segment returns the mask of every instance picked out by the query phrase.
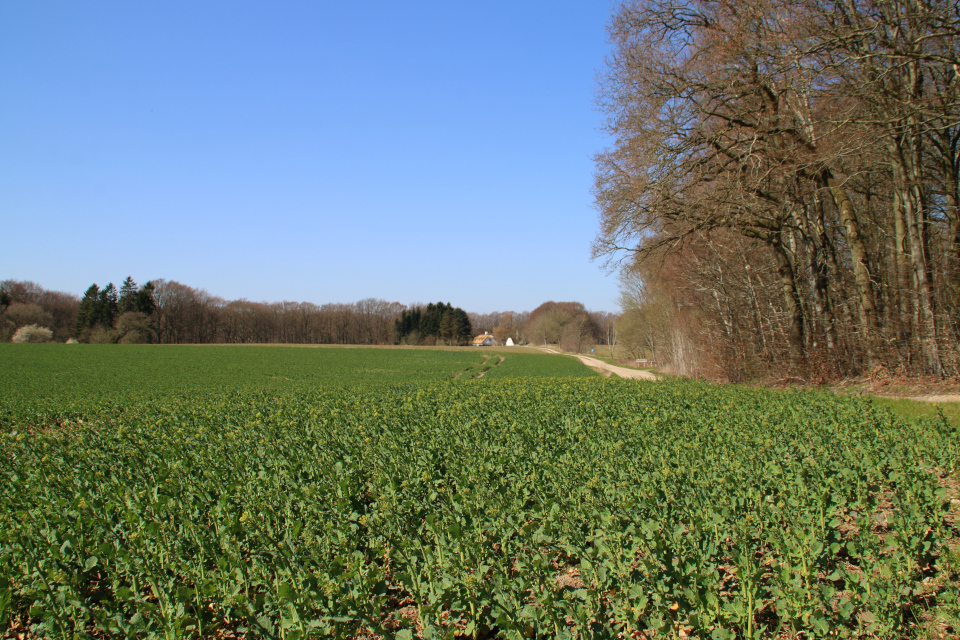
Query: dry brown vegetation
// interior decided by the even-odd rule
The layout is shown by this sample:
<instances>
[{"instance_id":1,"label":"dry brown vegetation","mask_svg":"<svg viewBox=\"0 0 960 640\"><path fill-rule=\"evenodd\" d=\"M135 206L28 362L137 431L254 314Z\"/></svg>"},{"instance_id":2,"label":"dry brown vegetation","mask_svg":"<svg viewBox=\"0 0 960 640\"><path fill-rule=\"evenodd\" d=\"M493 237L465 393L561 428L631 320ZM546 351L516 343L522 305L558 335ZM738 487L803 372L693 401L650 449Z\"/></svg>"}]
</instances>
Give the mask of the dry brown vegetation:
<instances>
[{"instance_id":1,"label":"dry brown vegetation","mask_svg":"<svg viewBox=\"0 0 960 640\"><path fill-rule=\"evenodd\" d=\"M609 30L613 48L598 94L614 144L597 156L596 201L602 219L594 253L620 263L626 278L622 338L671 363L678 373L728 380L768 378L818 382L862 375L882 366L898 375L956 375L960 366L960 224L958 189L960 170L960 20L954 3L899 0L703 1L685 3L631 0L616 9Z\"/></svg>"}]
</instances>

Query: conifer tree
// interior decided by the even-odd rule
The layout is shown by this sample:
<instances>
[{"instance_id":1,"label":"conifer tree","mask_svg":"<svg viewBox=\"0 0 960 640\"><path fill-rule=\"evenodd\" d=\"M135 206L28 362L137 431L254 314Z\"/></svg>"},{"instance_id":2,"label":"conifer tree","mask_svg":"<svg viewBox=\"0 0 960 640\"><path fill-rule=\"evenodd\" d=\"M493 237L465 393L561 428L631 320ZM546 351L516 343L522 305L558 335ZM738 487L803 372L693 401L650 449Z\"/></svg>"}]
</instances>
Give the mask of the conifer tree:
<instances>
[{"instance_id":1,"label":"conifer tree","mask_svg":"<svg viewBox=\"0 0 960 640\"><path fill-rule=\"evenodd\" d=\"M152 315L156 309L156 304L154 300L154 285L152 281L149 281L139 288L136 294L136 302L133 310L148 315Z\"/></svg>"},{"instance_id":2,"label":"conifer tree","mask_svg":"<svg viewBox=\"0 0 960 640\"><path fill-rule=\"evenodd\" d=\"M447 338L454 344L471 335L472 330L468 315L464 310L458 307L454 307L449 303L438 302L428 304L426 308L416 307L403 311L400 316L395 322L395 341L399 343L416 332L420 338Z\"/></svg>"},{"instance_id":3,"label":"conifer tree","mask_svg":"<svg viewBox=\"0 0 960 640\"><path fill-rule=\"evenodd\" d=\"M138 290L136 282L129 275L123 282L119 293L118 310L120 314L133 311L138 311Z\"/></svg>"},{"instance_id":4,"label":"conifer tree","mask_svg":"<svg viewBox=\"0 0 960 640\"><path fill-rule=\"evenodd\" d=\"M108 328L112 327L119 313L118 293L116 287L110 282L105 288L101 290L98 299L98 312L97 323L103 327Z\"/></svg>"},{"instance_id":5,"label":"conifer tree","mask_svg":"<svg viewBox=\"0 0 960 640\"><path fill-rule=\"evenodd\" d=\"M78 337L84 329L93 328L97 323L99 312L99 299L100 291L98 285L93 283L86 291L80 302L75 329L75 333Z\"/></svg>"}]
</instances>

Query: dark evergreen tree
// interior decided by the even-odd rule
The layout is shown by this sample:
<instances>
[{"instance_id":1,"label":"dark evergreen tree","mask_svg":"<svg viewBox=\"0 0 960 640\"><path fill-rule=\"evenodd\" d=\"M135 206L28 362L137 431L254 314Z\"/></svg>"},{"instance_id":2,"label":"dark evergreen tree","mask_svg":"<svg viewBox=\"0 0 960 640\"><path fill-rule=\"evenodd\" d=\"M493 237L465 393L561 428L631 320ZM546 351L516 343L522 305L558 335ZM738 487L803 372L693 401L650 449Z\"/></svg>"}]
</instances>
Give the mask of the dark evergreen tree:
<instances>
[{"instance_id":1,"label":"dark evergreen tree","mask_svg":"<svg viewBox=\"0 0 960 640\"><path fill-rule=\"evenodd\" d=\"M99 303L100 291L97 284L92 284L86 291L80 302L75 331L75 335L79 337L80 333L85 329L92 328L97 324L99 316Z\"/></svg>"},{"instance_id":2,"label":"dark evergreen tree","mask_svg":"<svg viewBox=\"0 0 960 640\"><path fill-rule=\"evenodd\" d=\"M449 312L453 319L454 330L453 339L458 342L468 339L472 336L472 326L468 315L463 309L458 307Z\"/></svg>"},{"instance_id":3,"label":"dark evergreen tree","mask_svg":"<svg viewBox=\"0 0 960 640\"><path fill-rule=\"evenodd\" d=\"M152 281L148 281L147 283L140 287L136 294L135 304L133 310L148 315L152 315L156 309L156 304L154 298L154 285Z\"/></svg>"},{"instance_id":4,"label":"dark evergreen tree","mask_svg":"<svg viewBox=\"0 0 960 640\"><path fill-rule=\"evenodd\" d=\"M119 313L118 293L116 287L110 282L105 288L100 291L98 298L97 319L97 323L103 327L108 328L112 327Z\"/></svg>"},{"instance_id":5,"label":"dark evergreen tree","mask_svg":"<svg viewBox=\"0 0 960 640\"><path fill-rule=\"evenodd\" d=\"M440 335L452 345L456 341L455 337L456 333L456 325L453 313L448 312L443 315L440 325Z\"/></svg>"},{"instance_id":6,"label":"dark evergreen tree","mask_svg":"<svg viewBox=\"0 0 960 640\"><path fill-rule=\"evenodd\" d=\"M426 313L422 317L420 323L420 333L424 336L438 336L440 333L440 323L442 319L443 311L443 303L429 303L426 309Z\"/></svg>"},{"instance_id":7,"label":"dark evergreen tree","mask_svg":"<svg viewBox=\"0 0 960 640\"><path fill-rule=\"evenodd\" d=\"M400 317L395 320L395 340L398 344L407 338L412 334L420 331L421 310L418 306L414 308L402 311Z\"/></svg>"},{"instance_id":8,"label":"dark evergreen tree","mask_svg":"<svg viewBox=\"0 0 960 640\"><path fill-rule=\"evenodd\" d=\"M111 283L102 289L96 284L91 285L86 291L80 302L75 329L75 334L80 338L82 331L99 326L106 329L112 329L116 320L120 313L120 306L118 292L115 286ZM136 300L136 292L131 299L129 292L125 304ZM129 277L126 283L136 286Z\"/></svg>"},{"instance_id":9,"label":"dark evergreen tree","mask_svg":"<svg viewBox=\"0 0 960 640\"><path fill-rule=\"evenodd\" d=\"M118 310L120 314L133 311L139 311L138 307L138 291L137 284L129 275L123 282L119 292Z\"/></svg>"},{"instance_id":10,"label":"dark evergreen tree","mask_svg":"<svg viewBox=\"0 0 960 640\"><path fill-rule=\"evenodd\" d=\"M464 310L458 307L454 307L449 303L429 303L425 308L416 307L402 312L395 322L395 339L398 344L416 332L419 338L445 338L454 343L460 342L471 335L471 327L468 315Z\"/></svg>"}]
</instances>

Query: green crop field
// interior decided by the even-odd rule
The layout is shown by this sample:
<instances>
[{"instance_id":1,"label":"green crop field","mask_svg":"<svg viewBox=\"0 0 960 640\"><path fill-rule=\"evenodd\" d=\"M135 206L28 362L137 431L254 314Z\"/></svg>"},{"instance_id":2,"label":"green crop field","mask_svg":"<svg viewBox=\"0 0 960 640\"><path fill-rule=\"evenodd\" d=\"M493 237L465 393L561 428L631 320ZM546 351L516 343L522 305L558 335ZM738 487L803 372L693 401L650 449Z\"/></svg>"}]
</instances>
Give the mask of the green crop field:
<instances>
[{"instance_id":1,"label":"green crop field","mask_svg":"<svg viewBox=\"0 0 960 640\"><path fill-rule=\"evenodd\" d=\"M904 421L863 399L679 382L650 383L602 378L567 357L479 350L341 349L0 345L0 623L10 636L60 637L437 638L922 638L956 634L957 622L956 479L960 438L947 420Z\"/></svg>"},{"instance_id":2,"label":"green crop field","mask_svg":"<svg viewBox=\"0 0 960 640\"><path fill-rule=\"evenodd\" d=\"M102 345L10 344L0 344L0 371L4 376L0 391L0 400L54 399L60 401L89 400L91 396L129 398L131 393L154 396L178 392L188 393L209 389L282 389L302 384L409 382L475 376L483 368L491 370L490 375L517 376L591 376L596 374L574 360L557 358L538 353L493 351L485 349L431 349L350 347L324 348L275 346L139 345ZM498 364L502 358L504 366L501 370Z\"/></svg>"}]
</instances>

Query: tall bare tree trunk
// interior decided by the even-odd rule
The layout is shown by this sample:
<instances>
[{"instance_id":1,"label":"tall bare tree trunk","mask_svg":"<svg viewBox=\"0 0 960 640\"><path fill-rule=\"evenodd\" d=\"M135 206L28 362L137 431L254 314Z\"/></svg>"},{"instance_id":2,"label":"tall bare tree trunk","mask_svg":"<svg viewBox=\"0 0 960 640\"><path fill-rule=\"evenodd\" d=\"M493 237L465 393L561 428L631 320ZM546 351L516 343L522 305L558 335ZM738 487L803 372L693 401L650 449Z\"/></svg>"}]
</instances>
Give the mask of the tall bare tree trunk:
<instances>
[{"instance_id":1,"label":"tall bare tree trunk","mask_svg":"<svg viewBox=\"0 0 960 640\"><path fill-rule=\"evenodd\" d=\"M804 319L800 300L796 284L792 262L788 253L779 238L775 236L771 239L770 244L776 257L785 307L788 314L788 327L787 334L791 359L794 366L802 365L805 356L804 349Z\"/></svg>"},{"instance_id":2,"label":"tall bare tree trunk","mask_svg":"<svg viewBox=\"0 0 960 640\"><path fill-rule=\"evenodd\" d=\"M914 296L910 293L916 289L911 285L912 279L912 270L906 223L904 216L904 206L901 193L895 189L893 195L894 205L892 211L894 219L895 249L895 264L896 274L895 287L899 312L898 331L897 339L902 359L904 347L908 350L907 354L909 359L910 344L916 331L916 315L919 311L916 307Z\"/></svg>"},{"instance_id":3,"label":"tall bare tree trunk","mask_svg":"<svg viewBox=\"0 0 960 640\"><path fill-rule=\"evenodd\" d=\"M810 282L810 287L813 297L813 307L819 322L823 329L824 338L828 351L833 352L836 347L836 320L830 303L827 280L827 267L825 257L824 238L820 235L822 230L812 223L807 206L802 213L798 212L795 217L800 231L800 237L803 242L807 257L808 263L807 271Z\"/></svg>"},{"instance_id":4,"label":"tall bare tree trunk","mask_svg":"<svg viewBox=\"0 0 960 640\"><path fill-rule=\"evenodd\" d=\"M944 277L945 284L944 301L948 314L949 327L956 339L960 339L960 179L958 163L960 137L952 128L944 128L935 132L931 142L936 151L937 162L944 200L944 213L948 223L947 237L945 241L946 266Z\"/></svg>"},{"instance_id":5,"label":"tall bare tree trunk","mask_svg":"<svg viewBox=\"0 0 960 640\"><path fill-rule=\"evenodd\" d=\"M917 164L912 147L917 142L913 136L906 134L899 139L889 139L894 180L894 187L898 195L897 201L901 208L908 244L913 283L913 301L916 312L916 330L919 353L923 361L923 367L928 373L943 374L943 368L939 352L936 312L936 303L929 263L929 243L927 237L930 230L926 220L925 201L922 184L922 170Z\"/></svg>"},{"instance_id":6,"label":"tall bare tree trunk","mask_svg":"<svg viewBox=\"0 0 960 640\"><path fill-rule=\"evenodd\" d=\"M870 272L868 252L860 231L860 225L852 202L846 189L829 168L824 168L821 173L821 179L829 191L839 214L851 255L852 264L860 302L859 310L860 322L864 337L867 367L872 367L876 360L876 343L880 330L877 311L876 297Z\"/></svg>"}]
</instances>

